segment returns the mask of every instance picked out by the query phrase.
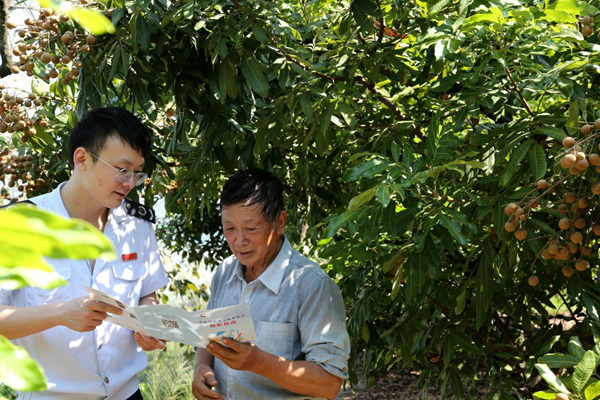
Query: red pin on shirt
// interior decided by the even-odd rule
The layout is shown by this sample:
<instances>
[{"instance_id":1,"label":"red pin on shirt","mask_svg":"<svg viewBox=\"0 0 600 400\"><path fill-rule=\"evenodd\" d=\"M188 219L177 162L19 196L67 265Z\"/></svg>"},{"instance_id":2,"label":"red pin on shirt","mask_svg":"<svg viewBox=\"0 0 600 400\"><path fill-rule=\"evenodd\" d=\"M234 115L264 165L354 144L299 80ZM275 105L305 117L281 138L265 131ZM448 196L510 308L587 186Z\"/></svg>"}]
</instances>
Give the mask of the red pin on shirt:
<instances>
[{"instance_id":1,"label":"red pin on shirt","mask_svg":"<svg viewBox=\"0 0 600 400\"><path fill-rule=\"evenodd\" d=\"M122 254L122 260L124 261L128 261L137 260L137 253L131 253L129 254Z\"/></svg>"}]
</instances>

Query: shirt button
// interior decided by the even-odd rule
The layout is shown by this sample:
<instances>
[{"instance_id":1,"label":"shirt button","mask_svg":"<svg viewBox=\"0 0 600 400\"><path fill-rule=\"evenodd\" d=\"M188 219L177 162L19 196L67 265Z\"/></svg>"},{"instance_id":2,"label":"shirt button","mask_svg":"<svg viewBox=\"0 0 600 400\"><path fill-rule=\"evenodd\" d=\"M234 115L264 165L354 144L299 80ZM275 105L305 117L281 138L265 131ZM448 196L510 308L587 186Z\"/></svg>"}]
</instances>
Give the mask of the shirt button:
<instances>
[{"instance_id":1,"label":"shirt button","mask_svg":"<svg viewBox=\"0 0 600 400\"><path fill-rule=\"evenodd\" d=\"M98 346L98 350L99 350L103 347L103 343L102 343Z\"/></svg>"},{"instance_id":2,"label":"shirt button","mask_svg":"<svg viewBox=\"0 0 600 400\"><path fill-rule=\"evenodd\" d=\"M106 384L110 383L109 382L109 378L108 377L104 377L104 379L103 379Z\"/></svg>"}]
</instances>

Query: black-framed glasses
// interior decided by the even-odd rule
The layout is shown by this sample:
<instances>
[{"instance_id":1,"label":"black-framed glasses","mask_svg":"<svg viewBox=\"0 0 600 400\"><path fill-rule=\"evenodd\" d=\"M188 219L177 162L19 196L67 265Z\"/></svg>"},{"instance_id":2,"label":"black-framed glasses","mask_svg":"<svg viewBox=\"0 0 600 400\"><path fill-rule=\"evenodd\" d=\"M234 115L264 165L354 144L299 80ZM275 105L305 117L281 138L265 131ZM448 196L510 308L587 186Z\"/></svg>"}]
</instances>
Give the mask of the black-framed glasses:
<instances>
[{"instance_id":1,"label":"black-framed glasses","mask_svg":"<svg viewBox=\"0 0 600 400\"><path fill-rule=\"evenodd\" d=\"M123 168L117 168L112 165L91 152L88 153L111 168L117 172L115 176L115 181L119 183L123 183L127 181L133 177L135 182L135 187L140 185L147 179L147 174L143 172L137 172L131 169Z\"/></svg>"}]
</instances>

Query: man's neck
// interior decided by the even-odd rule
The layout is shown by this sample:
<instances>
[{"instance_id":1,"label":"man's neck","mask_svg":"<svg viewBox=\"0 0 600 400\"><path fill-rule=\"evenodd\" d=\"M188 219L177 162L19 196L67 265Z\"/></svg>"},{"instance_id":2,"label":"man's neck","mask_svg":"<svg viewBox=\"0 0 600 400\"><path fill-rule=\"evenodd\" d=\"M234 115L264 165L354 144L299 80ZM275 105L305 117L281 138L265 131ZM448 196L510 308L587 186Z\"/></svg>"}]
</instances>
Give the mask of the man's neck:
<instances>
[{"instance_id":1,"label":"man's neck","mask_svg":"<svg viewBox=\"0 0 600 400\"><path fill-rule=\"evenodd\" d=\"M104 227L106 223L108 215L108 208L99 205L88 196L85 190L81 190L71 178L67 183L60 188L60 195L66 210L71 218L76 218L84 220L97 227L99 230L104 231Z\"/></svg>"}]
</instances>

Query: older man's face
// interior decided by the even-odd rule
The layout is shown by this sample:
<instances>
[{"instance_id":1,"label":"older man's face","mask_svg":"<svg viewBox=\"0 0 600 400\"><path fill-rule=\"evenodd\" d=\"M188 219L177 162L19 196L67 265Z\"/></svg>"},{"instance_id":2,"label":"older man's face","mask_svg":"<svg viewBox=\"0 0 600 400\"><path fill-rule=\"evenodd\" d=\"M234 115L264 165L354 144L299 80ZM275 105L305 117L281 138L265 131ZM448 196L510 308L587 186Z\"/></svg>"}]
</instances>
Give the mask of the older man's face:
<instances>
[{"instance_id":1,"label":"older man's face","mask_svg":"<svg viewBox=\"0 0 600 400\"><path fill-rule=\"evenodd\" d=\"M243 265L252 270L263 272L276 257L282 245L281 236L284 232L286 216L285 210L280 214L273 225L267 221L259 204L247 205L243 203L239 203L224 208L222 212L222 224L226 240L232 252Z\"/></svg>"}]
</instances>

